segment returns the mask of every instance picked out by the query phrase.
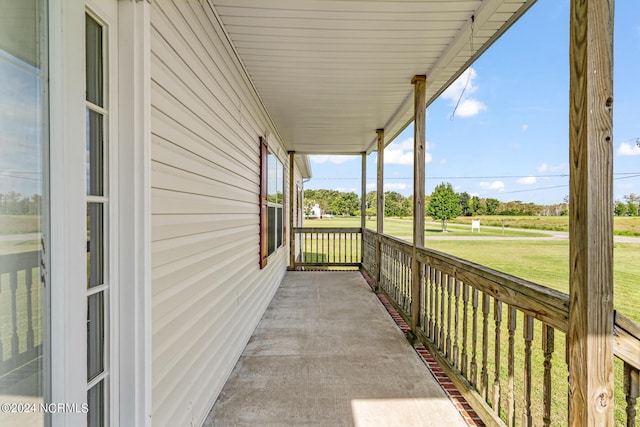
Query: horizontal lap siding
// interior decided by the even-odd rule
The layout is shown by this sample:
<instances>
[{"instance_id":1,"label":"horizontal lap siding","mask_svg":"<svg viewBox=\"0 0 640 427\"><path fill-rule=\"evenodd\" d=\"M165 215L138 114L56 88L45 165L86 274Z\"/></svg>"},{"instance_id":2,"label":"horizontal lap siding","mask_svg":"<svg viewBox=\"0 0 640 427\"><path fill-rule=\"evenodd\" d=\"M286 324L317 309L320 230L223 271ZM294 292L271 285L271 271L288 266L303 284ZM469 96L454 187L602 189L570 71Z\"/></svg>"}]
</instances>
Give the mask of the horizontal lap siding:
<instances>
[{"instance_id":1,"label":"horizontal lap siding","mask_svg":"<svg viewBox=\"0 0 640 427\"><path fill-rule=\"evenodd\" d=\"M153 423L159 425L198 425L202 423L273 295L284 273L287 260L286 247L270 258L267 268L259 270L259 136L266 131L275 134L250 87L242 77L241 68L234 60L212 12L205 2L164 1L152 2L151 15L152 170L152 339Z\"/></svg>"}]
</instances>

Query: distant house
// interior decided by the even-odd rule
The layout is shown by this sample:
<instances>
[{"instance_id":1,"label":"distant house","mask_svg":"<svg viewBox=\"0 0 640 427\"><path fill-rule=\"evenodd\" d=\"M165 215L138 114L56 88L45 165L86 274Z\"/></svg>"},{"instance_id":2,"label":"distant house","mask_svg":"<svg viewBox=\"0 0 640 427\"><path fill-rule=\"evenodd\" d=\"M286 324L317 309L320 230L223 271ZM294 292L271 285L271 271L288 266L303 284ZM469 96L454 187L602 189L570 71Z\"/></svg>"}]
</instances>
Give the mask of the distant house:
<instances>
[{"instance_id":1,"label":"distant house","mask_svg":"<svg viewBox=\"0 0 640 427\"><path fill-rule=\"evenodd\" d=\"M315 204L311 209L310 212L306 217L309 219L323 218L322 217L322 212L319 206L319 204Z\"/></svg>"}]
</instances>

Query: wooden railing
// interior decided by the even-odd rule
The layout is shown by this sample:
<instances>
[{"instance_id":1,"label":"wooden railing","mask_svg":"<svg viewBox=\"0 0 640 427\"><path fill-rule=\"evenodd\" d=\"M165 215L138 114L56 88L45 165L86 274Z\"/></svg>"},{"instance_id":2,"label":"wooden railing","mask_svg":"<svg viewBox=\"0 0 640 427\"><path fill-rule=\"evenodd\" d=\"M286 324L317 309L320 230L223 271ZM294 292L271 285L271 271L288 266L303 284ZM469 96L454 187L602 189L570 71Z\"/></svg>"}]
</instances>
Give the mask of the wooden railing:
<instances>
[{"instance_id":1,"label":"wooden railing","mask_svg":"<svg viewBox=\"0 0 640 427\"><path fill-rule=\"evenodd\" d=\"M41 353L41 344L40 334L42 323L40 305L40 292L38 270L40 259L40 251L32 251L14 254L0 255L0 377L37 358Z\"/></svg>"},{"instance_id":2,"label":"wooden railing","mask_svg":"<svg viewBox=\"0 0 640 427\"><path fill-rule=\"evenodd\" d=\"M299 255L295 263L295 268L313 267L317 268L338 267L360 267L362 259L362 228L303 228L294 228L294 235L296 251Z\"/></svg>"},{"instance_id":3,"label":"wooden railing","mask_svg":"<svg viewBox=\"0 0 640 427\"><path fill-rule=\"evenodd\" d=\"M380 276L379 289L386 294L407 322L411 324L412 304L419 304L417 326L413 332L431 351L461 392L488 425L545 425L567 425L568 366L566 359L565 335L568 328L569 296L560 292L441 252L417 247L416 257L421 279L417 299L412 292L413 247L408 242L386 235L379 235L369 230L363 230L363 247L367 248L363 268L373 277ZM637 421L636 405L639 389L638 381L640 364L640 327L620 314L616 314L615 333L616 378L616 425L635 426ZM381 253L379 274L373 261L377 244Z\"/></svg>"}]
</instances>

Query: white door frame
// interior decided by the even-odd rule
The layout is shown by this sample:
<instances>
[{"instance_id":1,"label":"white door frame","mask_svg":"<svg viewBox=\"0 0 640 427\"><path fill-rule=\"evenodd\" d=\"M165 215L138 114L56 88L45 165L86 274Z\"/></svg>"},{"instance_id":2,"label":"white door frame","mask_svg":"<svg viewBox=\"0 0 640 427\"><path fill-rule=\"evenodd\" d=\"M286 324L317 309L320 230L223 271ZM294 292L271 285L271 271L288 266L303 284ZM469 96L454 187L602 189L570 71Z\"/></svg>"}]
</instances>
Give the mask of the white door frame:
<instances>
[{"instance_id":1,"label":"white door frame","mask_svg":"<svg viewBox=\"0 0 640 427\"><path fill-rule=\"evenodd\" d=\"M110 405L112 425L151 425L150 206L150 94L149 4L145 1L119 0L117 4L118 68L110 70L121 109L112 111L120 122L116 133L111 133L112 139L121 141L110 157L112 175L117 169L119 178L112 189L119 202L112 215L117 227L112 227L120 241L110 254L111 258L119 267L113 280L120 292L113 295L110 333L112 361L119 360L119 366L111 366L112 395L120 395ZM86 404L86 324L87 314L86 291L86 252L85 113L84 38L86 5L84 0L49 0L50 156L51 265L49 270L51 291L51 403ZM85 413L59 412L51 416L53 426L85 426L87 418ZM100 1L96 0L92 8L100 17Z\"/></svg>"}]
</instances>

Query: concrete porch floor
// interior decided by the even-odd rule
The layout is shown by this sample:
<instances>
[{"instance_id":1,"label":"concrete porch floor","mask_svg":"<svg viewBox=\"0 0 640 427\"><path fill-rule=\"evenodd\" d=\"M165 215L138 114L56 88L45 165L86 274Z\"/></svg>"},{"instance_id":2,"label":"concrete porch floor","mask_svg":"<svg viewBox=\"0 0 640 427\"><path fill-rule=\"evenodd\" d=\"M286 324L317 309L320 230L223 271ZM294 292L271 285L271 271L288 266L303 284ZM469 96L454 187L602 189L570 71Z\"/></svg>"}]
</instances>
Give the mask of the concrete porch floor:
<instances>
[{"instance_id":1,"label":"concrete porch floor","mask_svg":"<svg viewBox=\"0 0 640 427\"><path fill-rule=\"evenodd\" d=\"M204 426L311 426L467 426L466 422L420 358L406 340L359 272L288 272L205 422Z\"/></svg>"}]
</instances>

